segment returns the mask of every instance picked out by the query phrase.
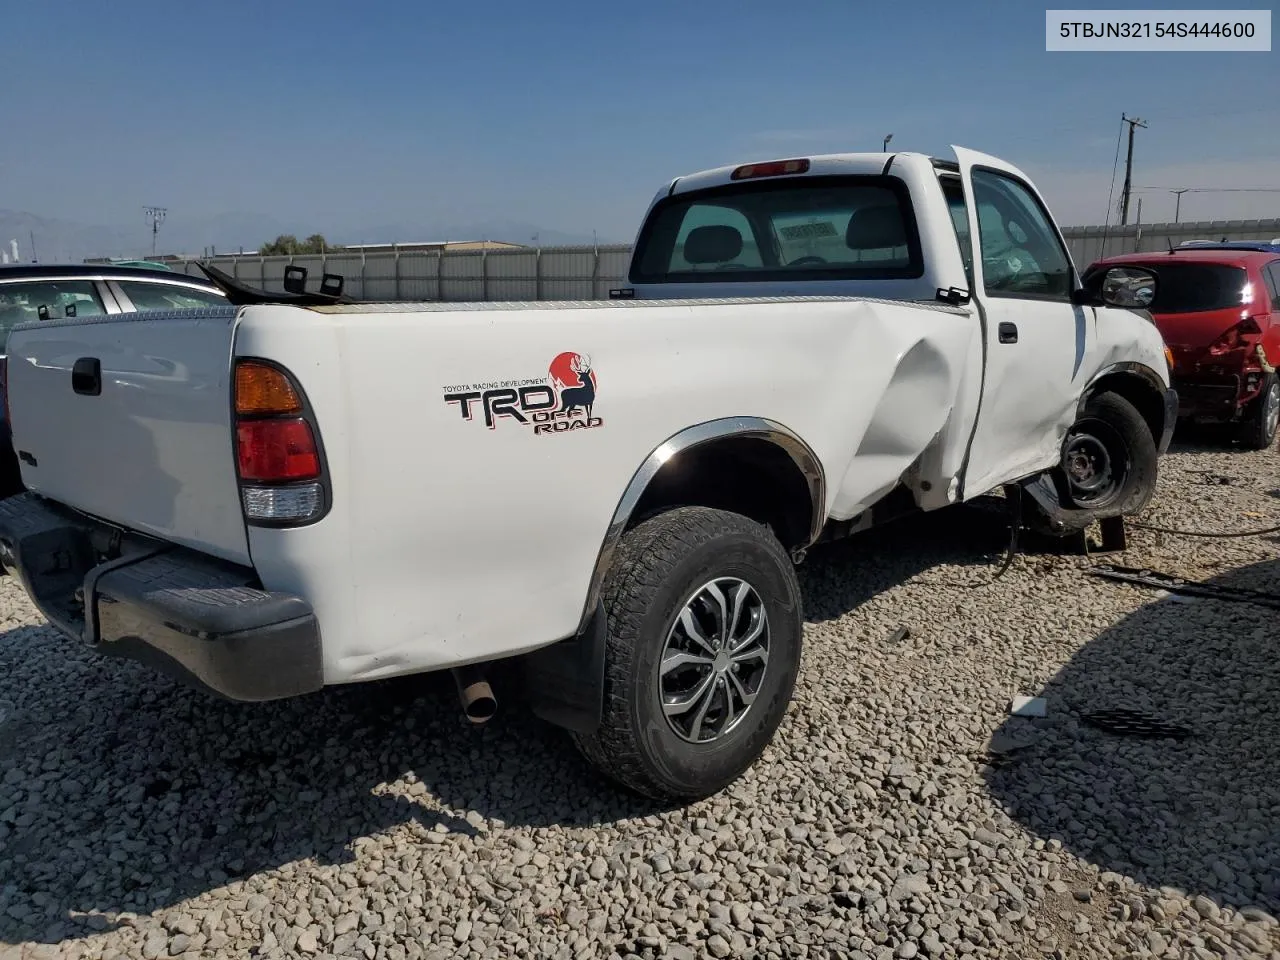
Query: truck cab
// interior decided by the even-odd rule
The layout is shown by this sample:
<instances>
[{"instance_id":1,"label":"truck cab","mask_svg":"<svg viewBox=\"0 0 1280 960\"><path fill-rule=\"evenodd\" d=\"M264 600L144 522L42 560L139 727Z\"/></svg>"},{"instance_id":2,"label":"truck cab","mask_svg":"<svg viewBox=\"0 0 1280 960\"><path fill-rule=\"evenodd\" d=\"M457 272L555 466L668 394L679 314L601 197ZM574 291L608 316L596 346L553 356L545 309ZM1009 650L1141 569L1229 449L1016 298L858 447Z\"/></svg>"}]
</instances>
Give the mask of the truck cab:
<instances>
[{"instance_id":1,"label":"truck cab","mask_svg":"<svg viewBox=\"0 0 1280 960\"><path fill-rule=\"evenodd\" d=\"M654 196L637 234L624 286L610 293L615 298L644 298L840 295L916 301L952 301L974 292L973 261L981 261L983 285L993 291L1060 297L1081 285L1061 233L1041 196L1024 172L997 158L956 146L955 161L916 153L823 155L727 166L676 178Z\"/></svg>"},{"instance_id":2,"label":"truck cab","mask_svg":"<svg viewBox=\"0 0 1280 960\"><path fill-rule=\"evenodd\" d=\"M969 462L981 465L964 479L968 491L985 490L1003 476L1030 473L1058 457L1065 401L1086 386L1081 377L1118 372L1152 321L1137 293L1151 294L1138 274L1099 274L1086 289L1048 206L1026 173L997 157L954 146L954 161L915 153L855 153L789 158L721 167L674 179L653 198L636 237L624 287L610 292L616 299L653 299L835 296L946 304L975 310L983 328L983 399L1003 412L978 424ZM1173 400L1166 395L1168 353L1138 367L1150 388L1133 394L1148 407L1148 422L1166 425ZM1114 292L1127 284L1136 295L1128 300L1104 300L1103 285Z\"/></svg>"}]
</instances>

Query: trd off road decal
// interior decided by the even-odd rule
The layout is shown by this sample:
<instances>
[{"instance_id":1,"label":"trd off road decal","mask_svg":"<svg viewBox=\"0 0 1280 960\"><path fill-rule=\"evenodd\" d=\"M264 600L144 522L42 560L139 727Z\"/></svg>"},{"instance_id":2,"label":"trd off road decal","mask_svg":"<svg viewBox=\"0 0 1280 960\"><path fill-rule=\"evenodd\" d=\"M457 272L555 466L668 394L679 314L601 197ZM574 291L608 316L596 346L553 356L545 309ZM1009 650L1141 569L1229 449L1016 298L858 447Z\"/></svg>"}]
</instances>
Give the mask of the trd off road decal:
<instances>
[{"instance_id":1,"label":"trd off road decal","mask_svg":"<svg viewBox=\"0 0 1280 960\"><path fill-rule=\"evenodd\" d=\"M446 387L443 398L447 404L457 404L463 420L473 420L479 414L489 429L494 430L499 419L509 418L532 429L535 434L553 434L603 426L603 420L593 415L597 386L597 377L588 355L572 352L562 352L551 361L547 375L534 379L489 382Z\"/></svg>"}]
</instances>

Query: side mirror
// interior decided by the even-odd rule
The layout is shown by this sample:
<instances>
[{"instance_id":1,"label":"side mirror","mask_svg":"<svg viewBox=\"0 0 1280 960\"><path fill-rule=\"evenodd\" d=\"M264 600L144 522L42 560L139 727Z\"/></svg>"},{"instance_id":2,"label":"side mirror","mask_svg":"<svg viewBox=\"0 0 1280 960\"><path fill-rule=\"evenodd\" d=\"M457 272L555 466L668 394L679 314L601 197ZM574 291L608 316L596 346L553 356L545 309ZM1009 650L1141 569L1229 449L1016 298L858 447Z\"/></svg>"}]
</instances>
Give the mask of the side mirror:
<instances>
[{"instance_id":1,"label":"side mirror","mask_svg":"<svg viewBox=\"0 0 1280 960\"><path fill-rule=\"evenodd\" d=\"M1102 278L1098 289L1100 301L1105 305L1128 309L1148 309L1155 299L1158 283L1156 274L1152 271L1141 267L1131 266L1113 266L1106 271Z\"/></svg>"}]
</instances>

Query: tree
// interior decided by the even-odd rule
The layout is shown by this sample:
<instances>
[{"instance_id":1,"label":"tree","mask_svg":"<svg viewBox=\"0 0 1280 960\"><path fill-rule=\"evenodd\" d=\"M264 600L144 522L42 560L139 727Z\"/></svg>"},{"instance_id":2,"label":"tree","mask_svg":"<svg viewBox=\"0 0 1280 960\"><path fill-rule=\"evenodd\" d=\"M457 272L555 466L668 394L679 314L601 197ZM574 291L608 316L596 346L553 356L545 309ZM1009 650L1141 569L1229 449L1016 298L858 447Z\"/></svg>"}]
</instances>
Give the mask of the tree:
<instances>
[{"instance_id":1,"label":"tree","mask_svg":"<svg viewBox=\"0 0 1280 960\"><path fill-rule=\"evenodd\" d=\"M325 239L323 235L314 234L299 242L295 235L280 235L276 239L262 245L258 251L262 256L319 254L343 250L341 246L329 243Z\"/></svg>"}]
</instances>

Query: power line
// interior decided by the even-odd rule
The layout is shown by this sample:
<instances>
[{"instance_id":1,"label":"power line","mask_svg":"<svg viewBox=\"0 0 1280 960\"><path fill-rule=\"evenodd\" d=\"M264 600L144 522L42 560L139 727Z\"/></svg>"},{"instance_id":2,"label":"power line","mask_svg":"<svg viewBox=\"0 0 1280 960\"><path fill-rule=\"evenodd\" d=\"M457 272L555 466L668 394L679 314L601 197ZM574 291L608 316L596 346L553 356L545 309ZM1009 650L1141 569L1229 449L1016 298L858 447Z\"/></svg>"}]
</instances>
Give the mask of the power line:
<instances>
[{"instance_id":1,"label":"power line","mask_svg":"<svg viewBox=\"0 0 1280 960\"><path fill-rule=\"evenodd\" d=\"M1132 118L1122 115L1122 120L1129 125L1125 180L1122 195L1121 226L1127 225L1131 190L1131 180L1135 131L1137 127L1147 128L1147 123L1137 118Z\"/></svg>"},{"instance_id":2,"label":"power line","mask_svg":"<svg viewBox=\"0 0 1280 960\"><path fill-rule=\"evenodd\" d=\"M1280 193L1280 187L1250 188L1197 187L1189 188L1170 188L1150 186L1132 187L1133 190L1162 191L1176 193L1188 192L1205 193L1237 192L1252 193Z\"/></svg>"},{"instance_id":3,"label":"power line","mask_svg":"<svg viewBox=\"0 0 1280 960\"><path fill-rule=\"evenodd\" d=\"M1112 174L1110 182L1102 244L1102 256L1106 256L1106 249L1112 212L1112 205L1121 139L1123 135L1124 121L1122 113L1122 121L1118 132Z\"/></svg>"},{"instance_id":4,"label":"power line","mask_svg":"<svg viewBox=\"0 0 1280 960\"><path fill-rule=\"evenodd\" d=\"M1192 120L1215 119L1223 119L1241 116L1270 115L1276 111L1264 109L1255 109L1221 112L1211 111L1202 113L1173 116L1164 116L1157 114L1153 118L1162 124Z\"/></svg>"},{"instance_id":5,"label":"power line","mask_svg":"<svg viewBox=\"0 0 1280 960\"><path fill-rule=\"evenodd\" d=\"M1175 123L1208 119L1227 119L1243 116L1253 116L1274 117L1278 113L1274 108L1270 108L1171 116L1159 114L1149 114L1147 120L1156 122L1163 127ZM1030 136L1025 136L1020 133L1016 138L1016 144L1040 143L1050 141L1060 144L1064 142L1061 134L1086 131L1096 131L1099 125L1092 121L1079 121L1065 124L1054 124L1052 129Z\"/></svg>"}]
</instances>

